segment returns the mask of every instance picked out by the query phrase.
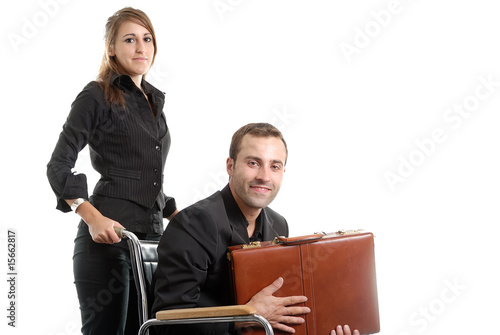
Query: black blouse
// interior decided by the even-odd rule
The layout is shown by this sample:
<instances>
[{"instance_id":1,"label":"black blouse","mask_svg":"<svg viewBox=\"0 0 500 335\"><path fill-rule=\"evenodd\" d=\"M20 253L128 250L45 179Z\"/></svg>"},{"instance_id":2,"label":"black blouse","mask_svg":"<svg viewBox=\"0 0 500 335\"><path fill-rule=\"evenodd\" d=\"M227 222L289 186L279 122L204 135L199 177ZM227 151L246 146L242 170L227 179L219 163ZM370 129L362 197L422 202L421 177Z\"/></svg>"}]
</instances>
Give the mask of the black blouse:
<instances>
[{"instance_id":1,"label":"black blouse","mask_svg":"<svg viewBox=\"0 0 500 335\"><path fill-rule=\"evenodd\" d=\"M103 214L119 222L127 228L139 232L157 232L163 229L162 225L153 227L150 220L151 213L161 212L161 217L167 217L176 210L175 199L166 196L163 192L163 172L171 141L163 109L165 95L143 79L142 90L138 88L128 75L113 77L113 85L117 85L123 92L125 101L125 108L106 103L103 92L97 82L90 82L74 101L47 167L47 175L51 186L57 198L57 209L67 213L71 210L64 199L84 198L89 199L87 181L85 174L75 174L73 170L79 153L85 146L89 145L91 163L95 170L101 174L90 199ZM136 214L130 218L130 210ZM127 216L122 212L127 207Z\"/></svg>"}]
</instances>

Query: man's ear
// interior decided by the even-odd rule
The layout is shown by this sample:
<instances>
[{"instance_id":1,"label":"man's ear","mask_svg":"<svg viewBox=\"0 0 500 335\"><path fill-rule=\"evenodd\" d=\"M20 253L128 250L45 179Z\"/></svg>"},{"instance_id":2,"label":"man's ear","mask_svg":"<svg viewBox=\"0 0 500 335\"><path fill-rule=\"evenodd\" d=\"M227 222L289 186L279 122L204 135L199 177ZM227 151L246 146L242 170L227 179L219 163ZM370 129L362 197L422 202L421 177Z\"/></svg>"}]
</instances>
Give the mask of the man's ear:
<instances>
[{"instance_id":1,"label":"man's ear","mask_svg":"<svg viewBox=\"0 0 500 335\"><path fill-rule=\"evenodd\" d=\"M226 161L226 170L229 176L232 177L234 168L234 160L232 158L228 157Z\"/></svg>"}]
</instances>

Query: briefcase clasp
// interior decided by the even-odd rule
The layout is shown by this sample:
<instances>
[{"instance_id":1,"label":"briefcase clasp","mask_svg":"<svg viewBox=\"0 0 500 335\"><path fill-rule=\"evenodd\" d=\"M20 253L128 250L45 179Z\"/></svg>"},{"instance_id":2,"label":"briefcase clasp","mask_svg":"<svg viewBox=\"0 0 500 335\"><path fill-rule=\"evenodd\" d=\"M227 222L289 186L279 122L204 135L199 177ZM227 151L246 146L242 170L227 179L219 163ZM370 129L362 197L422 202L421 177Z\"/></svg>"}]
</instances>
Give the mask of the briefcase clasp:
<instances>
[{"instance_id":1,"label":"briefcase clasp","mask_svg":"<svg viewBox=\"0 0 500 335\"><path fill-rule=\"evenodd\" d=\"M253 241L248 244L243 245L242 248L242 249L246 249L255 248L261 247L261 242L259 241Z\"/></svg>"}]
</instances>

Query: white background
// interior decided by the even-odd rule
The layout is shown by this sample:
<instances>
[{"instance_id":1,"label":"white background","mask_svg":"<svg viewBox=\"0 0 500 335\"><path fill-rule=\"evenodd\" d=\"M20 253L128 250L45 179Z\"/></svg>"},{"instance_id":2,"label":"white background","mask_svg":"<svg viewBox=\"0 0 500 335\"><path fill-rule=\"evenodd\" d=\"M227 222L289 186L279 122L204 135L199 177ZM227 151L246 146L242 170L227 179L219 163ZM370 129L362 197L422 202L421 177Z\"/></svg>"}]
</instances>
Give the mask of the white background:
<instances>
[{"instance_id":1,"label":"white background","mask_svg":"<svg viewBox=\"0 0 500 335\"><path fill-rule=\"evenodd\" d=\"M45 176L45 168L74 97L96 75L103 52L103 29L106 19L117 10L128 5L145 10L155 25L159 47L156 63L147 79L167 93L165 111L173 138L166 170L165 192L175 197L182 208L226 185L224 168L231 134L244 123L261 121L273 123L282 130L289 145L289 160L281 193L271 206L287 218L293 235L342 229L363 228L375 234L382 333L389 335L492 333L500 308L498 257L500 162L499 156L500 52L498 8L492 0L433 1L429 0L371 1L270 0L168 1L23 0L10 2L2 7L1 63L4 74L1 119L1 177L0 259L3 263L0 290L0 327L2 334L77 334L81 324L72 273L72 250L78 217L55 210L56 201ZM7 230L16 230L17 273L16 328L8 327ZM91 184L96 181L84 149L75 170L88 174Z\"/></svg>"}]
</instances>

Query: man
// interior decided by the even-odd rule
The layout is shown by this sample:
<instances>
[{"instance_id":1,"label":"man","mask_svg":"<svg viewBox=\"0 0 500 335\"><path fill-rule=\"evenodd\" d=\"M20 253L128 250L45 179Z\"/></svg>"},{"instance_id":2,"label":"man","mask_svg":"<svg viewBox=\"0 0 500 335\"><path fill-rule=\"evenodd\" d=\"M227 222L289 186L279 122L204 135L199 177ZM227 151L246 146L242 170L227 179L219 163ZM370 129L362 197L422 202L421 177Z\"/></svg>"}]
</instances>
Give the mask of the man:
<instances>
[{"instance_id":1,"label":"man","mask_svg":"<svg viewBox=\"0 0 500 335\"><path fill-rule=\"evenodd\" d=\"M165 309L217 306L232 304L227 260L226 257L227 247L233 245L246 244L252 241L272 240L275 236L288 236L288 225L283 217L268 207L280 189L288 153L286 144L281 133L272 125L264 123L257 123L244 126L233 135L226 167L229 177L229 184L222 190L180 212L168 225L163 235L158 248L159 262L155 277L155 289L156 297L153 307L153 313ZM258 313L267 319L275 329L293 333L293 325L303 323L304 319L299 316L311 312L308 307L293 305L305 302L308 298L304 296L276 297L272 295L283 285L283 279L279 278L273 283L256 294L248 303L257 309ZM170 334L224 334L234 331L234 325L215 324L177 327L162 327ZM331 333L344 335L342 327ZM346 334L350 335L349 327L345 327Z\"/></svg>"}]
</instances>

